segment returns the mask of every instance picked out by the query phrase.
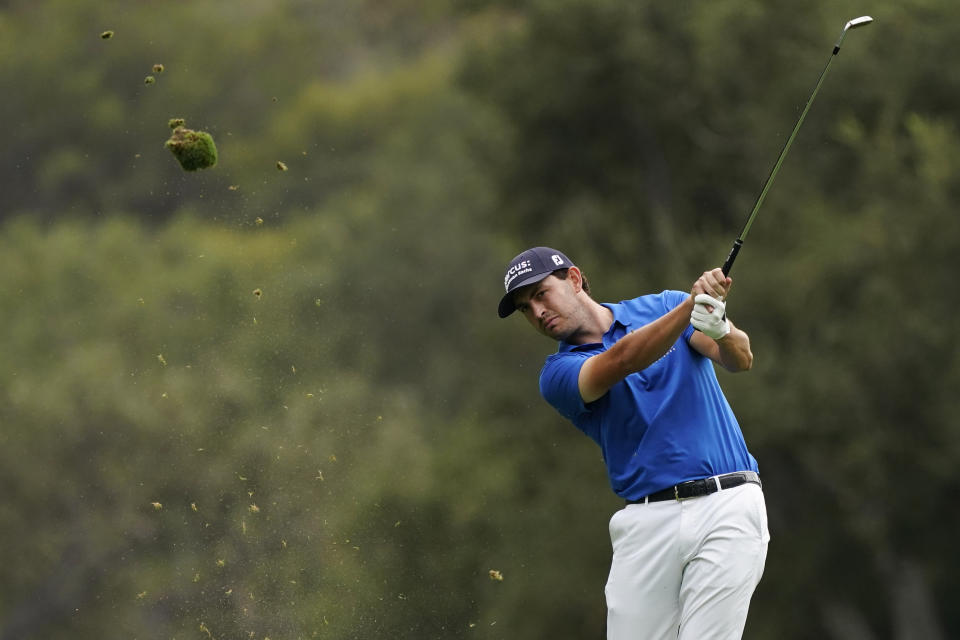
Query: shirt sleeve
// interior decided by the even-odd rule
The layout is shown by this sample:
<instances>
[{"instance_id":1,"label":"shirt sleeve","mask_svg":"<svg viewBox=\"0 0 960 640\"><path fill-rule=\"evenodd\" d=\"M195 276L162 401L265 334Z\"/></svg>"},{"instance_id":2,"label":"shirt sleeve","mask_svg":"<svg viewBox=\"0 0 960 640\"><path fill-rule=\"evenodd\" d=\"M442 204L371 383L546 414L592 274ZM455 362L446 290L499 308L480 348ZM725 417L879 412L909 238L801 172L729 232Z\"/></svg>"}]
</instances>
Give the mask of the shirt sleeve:
<instances>
[{"instance_id":1,"label":"shirt sleeve","mask_svg":"<svg viewBox=\"0 0 960 640\"><path fill-rule=\"evenodd\" d=\"M576 422L578 418L592 411L584 402L580 393L578 380L581 367L591 353L566 352L552 355L548 357L541 371L540 378L540 391L542 396L563 416L569 420Z\"/></svg>"}]
</instances>

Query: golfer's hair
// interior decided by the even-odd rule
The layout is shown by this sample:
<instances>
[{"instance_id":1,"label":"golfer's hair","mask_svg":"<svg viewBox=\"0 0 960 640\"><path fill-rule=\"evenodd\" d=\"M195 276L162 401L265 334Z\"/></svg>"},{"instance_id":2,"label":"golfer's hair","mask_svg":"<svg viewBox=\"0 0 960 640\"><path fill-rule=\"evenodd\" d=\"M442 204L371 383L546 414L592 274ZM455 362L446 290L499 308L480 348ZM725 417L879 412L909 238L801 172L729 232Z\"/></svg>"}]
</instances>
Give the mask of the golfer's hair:
<instances>
[{"instance_id":1,"label":"golfer's hair","mask_svg":"<svg viewBox=\"0 0 960 640\"><path fill-rule=\"evenodd\" d=\"M568 268L564 268L553 271L551 275L555 276L559 279L564 280L567 278L568 272ZM581 271L582 284L582 288L589 296L590 292L590 287L587 279L585 275Z\"/></svg>"}]
</instances>

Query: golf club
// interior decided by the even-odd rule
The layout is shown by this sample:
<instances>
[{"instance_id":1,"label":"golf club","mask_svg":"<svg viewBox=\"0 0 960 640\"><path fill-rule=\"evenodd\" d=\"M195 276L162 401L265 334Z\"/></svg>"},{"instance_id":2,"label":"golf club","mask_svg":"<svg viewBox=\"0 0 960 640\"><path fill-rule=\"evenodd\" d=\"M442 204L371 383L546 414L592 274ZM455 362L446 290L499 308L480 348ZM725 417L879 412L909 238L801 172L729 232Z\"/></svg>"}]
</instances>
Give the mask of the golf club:
<instances>
[{"instance_id":1,"label":"golf club","mask_svg":"<svg viewBox=\"0 0 960 640\"><path fill-rule=\"evenodd\" d=\"M816 96L848 30L866 25L872 22L873 18L869 16L861 16L847 22L833 48L832 53L817 82L791 134L787 140L777 160L765 182L751 213L739 235L734 242L729 254L722 268L724 275L728 275L763 201L769 189L783 162L786 155L798 132Z\"/></svg>"}]
</instances>

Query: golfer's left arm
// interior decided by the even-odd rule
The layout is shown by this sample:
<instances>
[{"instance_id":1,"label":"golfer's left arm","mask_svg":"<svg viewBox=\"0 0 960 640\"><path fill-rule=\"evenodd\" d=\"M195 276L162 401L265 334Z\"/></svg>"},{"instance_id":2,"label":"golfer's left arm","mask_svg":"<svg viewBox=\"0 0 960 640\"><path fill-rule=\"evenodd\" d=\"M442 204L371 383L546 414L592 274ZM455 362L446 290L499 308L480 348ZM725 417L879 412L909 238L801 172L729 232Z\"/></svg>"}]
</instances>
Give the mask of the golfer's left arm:
<instances>
[{"instance_id":1,"label":"golfer's left arm","mask_svg":"<svg viewBox=\"0 0 960 640\"><path fill-rule=\"evenodd\" d=\"M750 346L750 340L747 333L734 326L730 319L725 319L729 324L729 332L722 337L715 339L698 330L694 331L689 342L690 346L702 355L709 358L730 372L740 372L749 370L752 366L753 356Z\"/></svg>"},{"instance_id":2,"label":"golfer's left arm","mask_svg":"<svg viewBox=\"0 0 960 640\"><path fill-rule=\"evenodd\" d=\"M752 366L753 358L748 335L734 326L727 318L725 301L733 281L718 268L705 272L693 287L694 304L690 319L690 325L695 329L689 341L690 346L702 355L709 358L729 371L736 372L749 370Z\"/></svg>"}]
</instances>

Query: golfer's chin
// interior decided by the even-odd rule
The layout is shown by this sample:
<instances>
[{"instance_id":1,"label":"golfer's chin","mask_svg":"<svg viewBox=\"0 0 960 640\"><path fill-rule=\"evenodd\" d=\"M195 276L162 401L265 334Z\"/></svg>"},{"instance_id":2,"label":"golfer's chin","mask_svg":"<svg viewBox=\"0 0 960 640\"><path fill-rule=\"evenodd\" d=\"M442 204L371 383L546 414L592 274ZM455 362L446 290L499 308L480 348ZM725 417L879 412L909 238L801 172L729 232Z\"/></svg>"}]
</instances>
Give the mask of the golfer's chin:
<instances>
[{"instance_id":1,"label":"golfer's chin","mask_svg":"<svg viewBox=\"0 0 960 640\"><path fill-rule=\"evenodd\" d=\"M570 332L565 330L561 322L553 322L542 328L541 332L549 338L559 341L564 341L569 337Z\"/></svg>"}]
</instances>

